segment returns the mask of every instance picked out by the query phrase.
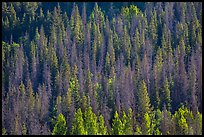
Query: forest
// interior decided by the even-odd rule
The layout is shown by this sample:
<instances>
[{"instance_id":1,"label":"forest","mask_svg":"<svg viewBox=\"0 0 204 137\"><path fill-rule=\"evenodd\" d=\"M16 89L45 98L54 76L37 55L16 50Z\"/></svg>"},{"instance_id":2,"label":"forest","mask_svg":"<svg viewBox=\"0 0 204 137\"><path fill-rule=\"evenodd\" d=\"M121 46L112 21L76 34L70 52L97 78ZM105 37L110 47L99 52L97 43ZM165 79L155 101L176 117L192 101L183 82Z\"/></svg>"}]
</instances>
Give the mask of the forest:
<instances>
[{"instance_id":1,"label":"forest","mask_svg":"<svg viewBox=\"0 0 204 137\"><path fill-rule=\"evenodd\" d=\"M2 135L202 135L202 2L78 2L2 2Z\"/></svg>"}]
</instances>

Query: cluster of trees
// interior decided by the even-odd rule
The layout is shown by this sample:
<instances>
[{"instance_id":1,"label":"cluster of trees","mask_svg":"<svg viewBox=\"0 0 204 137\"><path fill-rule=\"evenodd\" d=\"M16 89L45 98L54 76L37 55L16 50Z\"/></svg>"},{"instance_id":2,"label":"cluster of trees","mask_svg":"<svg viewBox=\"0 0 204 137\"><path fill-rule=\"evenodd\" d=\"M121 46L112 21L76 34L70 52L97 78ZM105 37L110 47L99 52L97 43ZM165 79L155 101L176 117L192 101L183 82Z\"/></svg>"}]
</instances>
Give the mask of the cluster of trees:
<instances>
[{"instance_id":1,"label":"cluster of trees","mask_svg":"<svg viewBox=\"0 0 204 137\"><path fill-rule=\"evenodd\" d=\"M202 134L202 4L198 2L190 2L186 3L176 2L139 3L141 10L134 4L126 4L122 6L112 3L110 7L114 14L108 14L108 10L102 11L99 5L95 2L93 9L87 9L94 3L81 3L81 10L76 3L66 3L72 6L72 10L58 3L18 2L2 2L2 9L2 130L2 134L54 134L155 134Z\"/></svg>"},{"instance_id":2,"label":"cluster of trees","mask_svg":"<svg viewBox=\"0 0 204 137\"><path fill-rule=\"evenodd\" d=\"M202 115L198 112L195 117L192 112L182 105L172 116L171 112L166 109L166 105L162 111L158 109L151 112L146 112L142 117L142 122L141 126L137 121L136 118L133 114L132 109L129 109L129 113L127 114L123 111L120 117L117 111L116 111L112 120L112 126L111 130L108 130L105 124L103 116L101 114L98 118L92 111L92 109L90 106L83 114L80 108L76 111L70 134L73 135L163 135L201 135L202 133ZM64 115L60 113L52 134L53 135L66 135L67 129L66 121Z\"/></svg>"}]
</instances>

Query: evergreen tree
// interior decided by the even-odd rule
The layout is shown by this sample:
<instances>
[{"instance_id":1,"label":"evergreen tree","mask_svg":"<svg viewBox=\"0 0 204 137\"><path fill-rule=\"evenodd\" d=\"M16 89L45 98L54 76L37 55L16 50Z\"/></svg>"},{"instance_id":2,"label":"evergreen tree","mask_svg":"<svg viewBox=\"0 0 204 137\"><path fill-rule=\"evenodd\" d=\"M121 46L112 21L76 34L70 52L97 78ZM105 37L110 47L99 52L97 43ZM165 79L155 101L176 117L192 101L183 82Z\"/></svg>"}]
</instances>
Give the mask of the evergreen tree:
<instances>
[{"instance_id":1,"label":"evergreen tree","mask_svg":"<svg viewBox=\"0 0 204 137\"><path fill-rule=\"evenodd\" d=\"M150 135L151 133L150 134L151 130L150 128L151 122L150 124L151 120L149 114L146 112L144 116L144 123L142 123L142 134L145 135Z\"/></svg>"},{"instance_id":2,"label":"evergreen tree","mask_svg":"<svg viewBox=\"0 0 204 137\"><path fill-rule=\"evenodd\" d=\"M66 135L67 129L66 125L66 121L64 115L60 113L58 116L57 123L56 123L52 132L52 135Z\"/></svg>"},{"instance_id":3,"label":"evergreen tree","mask_svg":"<svg viewBox=\"0 0 204 137\"><path fill-rule=\"evenodd\" d=\"M97 116L92 112L92 108L89 106L87 110L86 110L84 114L85 120L84 118L84 123L85 131L86 129L88 135L96 135L98 133L98 129Z\"/></svg>"},{"instance_id":4,"label":"evergreen tree","mask_svg":"<svg viewBox=\"0 0 204 137\"><path fill-rule=\"evenodd\" d=\"M112 134L115 135L122 135L123 133L123 126L118 114L116 110L112 124Z\"/></svg>"},{"instance_id":5,"label":"evergreen tree","mask_svg":"<svg viewBox=\"0 0 204 137\"><path fill-rule=\"evenodd\" d=\"M102 115L99 116L98 127L98 135L108 135L107 128L105 124L104 119Z\"/></svg>"},{"instance_id":6,"label":"evergreen tree","mask_svg":"<svg viewBox=\"0 0 204 137\"><path fill-rule=\"evenodd\" d=\"M44 135L51 134L92 134L101 135L105 134L128 135L135 134L142 135L202 135L202 129L202 19L202 2L179 3L165 2L152 3L148 2L135 3L131 2L117 3L69 3L65 2L61 3L37 2L2 2L2 126L2 134Z\"/></svg>"},{"instance_id":7,"label":"evergreen tree","mask_svg":"<svg viewBox=\"0 0 204 137\"><path fill-rule=\"evenodd\" d=\"M80 108L79 108L75 114L75 117L72 125L71 134L74 135L86 135L87 133L87 132L84 127L84 122L83 115Z\"/></svg>"},{"instance_id":8,"label":"evergreen tree","mask_svg":"<svg viewBox=\"0 0 204 137\"><path fill-rule=\"evenodd\" d=\"M162 103L165 103L167 107L167 108L170 112L171 108L171 102L170 95L170 91L169 87L170 89L169 83L167 77L164 82L164 102Z\"/></svg>"},{"instance_id":9,"label":"evergreen tree","mask_svg":"<svg viewBox=\"0 0 204 137\"><path fill-rule=\"evenodd\" d=\"M182 135L183 133L183 135L188 134L188 124L184 115L185 111L184 108L183 104L178 110L178 112L177 110L173 116L173 119L177 120L176 121L176 134Z\"/></svg>"},{"instance_id":10,"label":"evergreen tree","mask_svg":"<svg viewBox=\"0 0 204 137\"><path fill-rule=\"evenodd\" d=\"M23 123L22 128L22 135L26 135L27 133L27 129L25 123Z\"/></svg>"},{"instance_id":11,"label":"evergreen tree","mask_svg":"<svg viewBox=\"0 0 204 137\"><path fill-rule=\"evenodd\" d=\"M123 124L123 133L126 135L132 135L133 133L133 127L132 114L132 110L130 107L128 115L126 117L126 114L123 110L123 116L121 120Z\"/></svg>"},{"instance_id":12,"label":"evergreen tree","mask_svg":"<svg viewBox=\"0 0 204 137\"><path fill-rule=\"evenodd\" d=\"M139 103L138 108L139 118L142 119L144 118L142 118L146 113L149 114L150 114L151 109L150 106L151 108L150 100L147 90L146 84L144 80L143 79L140 83L138 93L138 105ZM141 123L143 123L142 120Z\"/></svg>"},{"instance_id":13,"label":"evergreen tree","mask_svg":"<svg viewBox=\"0 0 204 137\"><path fill-rule=\"evenodd\" d=\"M74 67L73 74L71 78L70 83L69 82L70 88L67 90L69 90L68 93L69 91L74 99L75 105L76 108L79 108L80 102L79 103L80 99L79 90L80 89L79 84L77 77L77 72L78 70L76 64Z\"/></svg>"},{"instance_id":14,"label":"evergreen tree","mask_svg":"<svg viewBox=\"0 0 204 137\"><path fill-rule=\"evenodd\" d=\"M195 125L194 134L197 135L202 135L202 114L198 112L197 113L195 119Z\"/></svg>"}]
</instances>

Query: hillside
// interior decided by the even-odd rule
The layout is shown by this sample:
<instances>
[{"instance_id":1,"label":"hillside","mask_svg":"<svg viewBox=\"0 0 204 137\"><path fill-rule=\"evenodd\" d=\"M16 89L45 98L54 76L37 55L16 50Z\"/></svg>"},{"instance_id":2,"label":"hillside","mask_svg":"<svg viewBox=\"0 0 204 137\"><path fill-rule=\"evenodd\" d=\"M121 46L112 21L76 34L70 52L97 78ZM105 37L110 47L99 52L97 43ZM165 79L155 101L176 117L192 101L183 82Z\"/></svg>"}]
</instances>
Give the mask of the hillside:
<instances>
[{"instance_id":1,"label":"hillside","mask_svg":"<svg viewBox=\"0 0 204 137\"><path fill-rule=\"evenodd\" d=\"M97 135L183 135L191 134L202 135L202 2L126 2L122 3L92 2L81 3L65 2L2 2L2 134L11 135L76 135L80 134Z\"/></svg>"}]
</instances>

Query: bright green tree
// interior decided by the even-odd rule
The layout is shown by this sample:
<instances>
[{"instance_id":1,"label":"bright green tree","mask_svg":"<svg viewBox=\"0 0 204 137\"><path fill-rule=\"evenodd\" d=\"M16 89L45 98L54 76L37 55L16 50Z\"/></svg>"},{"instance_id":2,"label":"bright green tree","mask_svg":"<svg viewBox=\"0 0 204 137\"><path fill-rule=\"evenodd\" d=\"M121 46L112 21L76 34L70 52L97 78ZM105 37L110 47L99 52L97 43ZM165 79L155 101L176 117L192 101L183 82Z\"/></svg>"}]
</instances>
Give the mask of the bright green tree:
<instances>
[{"instance_id":1,"label":"bright green tree","mask_svg":"<svg viewBox=\"0 0 204 137\"><path fill-rule=\"evenodd\" d=\"M186 119L184 115L185 114L185 110L183 104L178 110L178 112L177 110L173 116L173 120L174 118L176 122L176 134L180 135L184 135L188 134L188 124Z\"/></svg>"},{"instance_id":2,"label":"bright green tree","mask_svg":"<svg viewBox=\"0 0 204 137\"><path fill-rule=\"evenodd\" d=\"M98 135L108 135L107 128L105 124L104 119L102 115L99 116L98 127Z\"/></svg>"},{"instance_id":3,"label":"bright green tree","mask_svg":"<svg viewBox=\"0 0 204 137\"><path fill-rule=\"evenodd\" d=\"M155 134L156 135L162 135L161 131L157 128L156 127Z\"/></svg>"},{"instance_id":4,"label":"bright green tree","mask_svg":"<svg viewBox=\"0 0 204 137\"><path fill-rule=\"evenodd\" d=\"M151 119L148 113L146 112L144 116L144 122L142 124L142 134L145 135L150 135L151 131L150 127L151 129L150 125L151 127Z\"/></svg>"},{"instance_id":5,"label":"bright green tree","mask_svg":"<svg viewBox=\"0 0 204 137\"><path fill-rule=\"evenodd\" d=\"M132 135L133 133L133 125L132 121L133 123L132 114L132 110L130 107L128 115L126 117L126 114L123 110L123 116L121 122L122 120L123 128L123 134L128 135Z\"/></svg>"},{"instance_id":6,"label":"bright green tree","mask_svg":"<svg viewBox=\"0 0 204 137\"><path fill-rule=\"evenodd\" d=\"M142 135L141 127L138 125L136 125L136 128L135 135Z\"/></svg>"},{"instance_id":7,"label":"bright green tree","mask_svg":"<svg viewBox=\"0 0 204 137\"><path fill-rule=\"evenodd\" d=\"M64 115L60 113L58 116L57 122L54 127L52 134L53 135L66 135L67 130L66 121Z\"/></svg>"},{"instance_id":8,"label":"bright green tree","mask_svg":"<svg viewBox=\"0 0 204 137\"><path fill-rule=\"evenodd\" d=\"M85 117L84 121L84 125L86 132L87 130L88 135L95 135L99 132L98 131L97 116L92 112L92 108L89 106L87 110L85 111L84 116Z\"/></svg>"},{"instance_id":9,"label":"bright green tree","mask_svg":"<svg viewBox=\"0 0 204 137\"><path fill-rule=\"evenodd\" d=\"M122 135L123 133L123 126L118 114L116 110L114 117L112 125L112 134L115 135Z\"/></svg>"},{"instance_id":10,"label":"bright green tree","mask_svg":"<svg viewBox=\"0 0 204 137\"><path fill-rule=\"evenodd\" d=\"M84 123L83 114L80 108L75 113L75 115L74 120L72 125L71 134L72 135L86 135L87 133L87 132L84 127Z\"/></svg>"}]
</instances>

